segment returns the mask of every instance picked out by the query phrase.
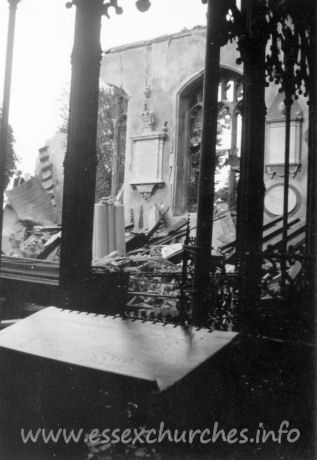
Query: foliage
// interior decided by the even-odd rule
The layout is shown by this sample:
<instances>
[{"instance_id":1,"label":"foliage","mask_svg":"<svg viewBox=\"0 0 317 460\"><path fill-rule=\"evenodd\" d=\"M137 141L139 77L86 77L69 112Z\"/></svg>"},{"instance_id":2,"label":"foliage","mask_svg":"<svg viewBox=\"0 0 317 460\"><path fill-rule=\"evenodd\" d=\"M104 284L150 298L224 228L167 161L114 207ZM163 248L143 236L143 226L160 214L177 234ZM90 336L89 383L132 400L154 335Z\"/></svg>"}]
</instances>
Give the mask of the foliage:
<instances>
[{"instance_id":1,"label":"foliage","mask_svg":"<svg viewBox=\"0 0 317 460\"><path fill-rule=\"evenodd\" d=\"M219 199L223 202L228 204L229 202L229 184L226 184L224 187L216 191L215 192L214 196L215 202L218 198Z\"/></svg>"},{"instance_id":2,"label":"foliage","mask_svg":"<svg viewBox=\"0 0 317 460\"><path fill-rule=\"evenodd\" d=\"M8 142L7 159L6 164L5 185L4 183L5 188L7 187L11 178L15 172L19 159L15 151L14 150L14 145L15 141L13 131L11 126L9 124L8 129ZM0 113L0 127L1 125L1 111Z\"/></svg>"},{"instance_id":3,"label":"foliage","mask_svg":"<svg viewBox=\"0 0 317 460\"><path fill-rule=\"evenodd\" d=\"M97 166L96 177L95 200L97 203L102 197L111 195L111 188L112 166L114 147L114 121L123 110L122 103L123 99L115 88L107 85L105 88L99 88L99 95L97 133ZM67 133L67 126L69 110L66 101L69 99L67 90L63 92L60 116L62 122L59 131Z\"/></svg>"},{"instance_id":4,"label":"foliage","mask_svg":"<svg viewBox=\"0 0 317 460\"><path fill-rule=\"evenodd\" d=\"M97 201L104 196L109 196L111 193L111 186L112 164L114 148L114 125L113 121L115 109L116 99L112 93L104 89L100 89L99 96L98 121L97 128L97 168L96 179L95 200Z\"/></svg>"}]
</instances>

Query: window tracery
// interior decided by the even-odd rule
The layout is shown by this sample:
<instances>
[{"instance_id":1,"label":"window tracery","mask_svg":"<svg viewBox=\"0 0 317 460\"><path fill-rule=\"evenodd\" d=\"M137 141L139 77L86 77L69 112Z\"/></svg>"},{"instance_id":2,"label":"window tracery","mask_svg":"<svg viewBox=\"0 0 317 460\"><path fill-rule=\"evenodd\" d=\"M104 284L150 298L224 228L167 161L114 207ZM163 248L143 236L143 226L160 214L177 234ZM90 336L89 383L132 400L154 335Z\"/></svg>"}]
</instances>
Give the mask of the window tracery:
<instances>
[{"instance_id":1,"label":"window tracery","mask_svg":"<svg viewBox=\"0 0 317 460\"><path fill-rule=\"evenodd\" d=\"M227 198L229 206L235 207L236 175L238 171L237 164L237 160L240 154L241 130L242 126L241 121L242 81L240 76L228 71L223 71L219 86L218 97L219 101L218 108L217 168L216 189L227 188ZM188 118L189 142L188 152L189 160L188 212L197 212L199 171L200 151L202 128L202 81L201 85L195 88L189 98Z\"/></svg>"}]
</instances>

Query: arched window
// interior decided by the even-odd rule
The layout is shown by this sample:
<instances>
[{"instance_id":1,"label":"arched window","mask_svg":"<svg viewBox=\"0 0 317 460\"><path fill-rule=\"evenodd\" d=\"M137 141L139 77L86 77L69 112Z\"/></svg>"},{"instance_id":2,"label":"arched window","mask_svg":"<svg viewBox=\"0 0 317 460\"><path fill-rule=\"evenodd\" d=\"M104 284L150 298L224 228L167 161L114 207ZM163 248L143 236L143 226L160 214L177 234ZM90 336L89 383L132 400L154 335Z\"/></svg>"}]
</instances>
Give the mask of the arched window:
<instances>
[{"instance_id":1,"label":"arched window","mask_svg":"<svg viewBox=\"0 0 317 460\"><path fill-rule=\"evenodd\" d=\"M178 136L176 146L177 152L174 201L174 210L176 215L186 212L197 212L199 170L202 124L203 73L192 81L183 88L179 95ZM235 209L236 197L236 186L240 152L242 122L241 113L242 91L242 76L236 72L226 69L221 69L218 97L219 103L217 149L217 166L215 182L216 197L226 201L231 209Z\"/></svg>"},{"instance_id":2,"label":"arched window","mask_svg":"<svg viewBox=\"0 0 317 460\"><path fill-rule=\"evenodd\" d=\"M189 142L189 156L190 168L189 181L188 204L188 211L196 211L198 196L199 163L200 155L200 149L202 126L202 104L198 103L193 106L190 110L189 117L189 133L190 137Z\"/></svg>"}]
</instances>

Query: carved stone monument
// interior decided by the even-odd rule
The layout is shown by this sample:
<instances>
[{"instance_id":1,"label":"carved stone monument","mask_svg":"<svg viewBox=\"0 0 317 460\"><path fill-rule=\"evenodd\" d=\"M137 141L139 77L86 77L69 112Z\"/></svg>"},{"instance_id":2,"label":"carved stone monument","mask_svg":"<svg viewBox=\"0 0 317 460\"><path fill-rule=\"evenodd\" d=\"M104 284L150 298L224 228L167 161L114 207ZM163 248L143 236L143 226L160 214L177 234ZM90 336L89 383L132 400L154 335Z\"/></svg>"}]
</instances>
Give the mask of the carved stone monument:
<instances>
[{"instance_id":1,"label":"carved stone monument","mask_svg":"<svg viewBox=\"0 0 317 460\"><path fill-rule=\"evenodd\" d=\"M157 187L164 186L163 175L163 163L164 141L167 137L166 126L160 131L154 131L154 125L155 121L153 112L149 107L147 102L144 102L144 111L140 114L143 122L143 131L141 135L131 136L131 160L134 179L129 184L140 193L146 201L150 201L152 195Z\"/></svg>"}]
</instances>

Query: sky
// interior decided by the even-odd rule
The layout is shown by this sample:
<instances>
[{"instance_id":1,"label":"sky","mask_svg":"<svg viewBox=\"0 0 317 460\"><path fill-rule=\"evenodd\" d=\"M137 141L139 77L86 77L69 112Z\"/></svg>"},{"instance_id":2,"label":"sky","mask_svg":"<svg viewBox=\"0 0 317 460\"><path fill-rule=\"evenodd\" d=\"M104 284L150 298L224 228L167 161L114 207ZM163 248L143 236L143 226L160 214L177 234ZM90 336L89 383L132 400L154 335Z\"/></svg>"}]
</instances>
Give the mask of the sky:
<instances>
[{"instance_id":1,"label":"sky","mask_svg":"<svg viewBox=\"0 0 317 460\"><path fill-rule=\"evenodd\" d=\"M23 172L33 174L38 150L57 130L60 123L60 112L63 91L68 88L71 70L70 57L73 44L74 30L75 7L68 10L65 6L66 0L21 0L17 9L10 112L9 118L16 140L15 149L21 160L21 168ZM118 4L125 10L121 16L116 15L113 9L109 9L110 19L102 18L101 44L103 51L111 47L175 32L198 25L206 25L206 6L201 4L201 0L151 0L151 9L145 13L139 12L135 6L135 0L118 0ZM0 107L3 99L3 83L5 68L5 57L9 11L7 0L0 0Z\"/></svg>"}]
</instances>

